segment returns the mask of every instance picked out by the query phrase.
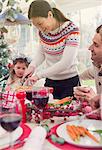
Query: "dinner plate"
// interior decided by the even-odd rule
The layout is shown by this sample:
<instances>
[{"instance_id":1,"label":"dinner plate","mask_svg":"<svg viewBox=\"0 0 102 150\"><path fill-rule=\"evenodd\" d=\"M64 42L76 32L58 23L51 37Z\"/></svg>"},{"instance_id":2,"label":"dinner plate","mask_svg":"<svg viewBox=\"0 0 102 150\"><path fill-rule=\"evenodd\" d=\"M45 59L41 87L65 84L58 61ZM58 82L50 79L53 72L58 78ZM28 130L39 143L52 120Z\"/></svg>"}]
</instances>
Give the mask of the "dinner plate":
<instances>
[{"instance_id":1,"label":"dinner plate","mask_svg":"<svg viewBox=\"0 0 102 150\"><path fill-rule=\"evenodd\" d=\"M87 119L80 121L81 120L72 121L62 124L58 127L56 131L59 137L61 137L65 139L65 141L69 143L80 147L89 148L102 148L102 143L97 143L87 136L83 137L82 136L78 142L73 141L68 134L67 129L66 131L66 126L69 125L78 125L82 126L86 128L99 140L100 140L100 137L98 133L94 132L91 131L96 130L102 130L102 121L100 120L96 120Z\"/></svg>"},{"instance_id":2,"label":"dinner plate","mask_svg":"<svg viewBox=\"0 0 102 150\"><path fill-rule=\"evenodd\" d=\"M20 127L19 127L14 131L13 131L9 137L9 133L5 131L1 126L0 128L0 149L2 149L8 147L10 142L10 137L11 135L12 141L12 143L18 139L22 134L23 133L23 129Z\"/></svg>"}]
</instances>

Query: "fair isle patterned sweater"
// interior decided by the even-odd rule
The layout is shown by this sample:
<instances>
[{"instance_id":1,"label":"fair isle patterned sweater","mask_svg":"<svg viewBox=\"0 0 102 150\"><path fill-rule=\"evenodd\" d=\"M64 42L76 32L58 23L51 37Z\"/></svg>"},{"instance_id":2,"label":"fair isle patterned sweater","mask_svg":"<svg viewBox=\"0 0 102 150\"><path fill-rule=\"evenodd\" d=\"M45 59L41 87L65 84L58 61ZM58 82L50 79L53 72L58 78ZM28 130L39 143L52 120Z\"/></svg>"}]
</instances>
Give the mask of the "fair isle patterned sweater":
<instances>
[{"instance_id":1,"label":"fair isle patterned sweater","mask_svg":"<svg viewBox=\"0 0 102 150\"><path fill-rule=\"evenodd\" d=\"M50 32L51 33L45 33L39 32L40 39L40 43L37 55L34 59L30 65L31 66L38 67L45 59L45 63L46 67L44 69L37 72L36 73L39 78L48 78L54 80L61 80L70 78L75 76L78 74L77 69L77 63L76 59L78 50L79 42L79 30L71 21L67 21L61 26L55 30Z\"/></svg>"}]
</instances>

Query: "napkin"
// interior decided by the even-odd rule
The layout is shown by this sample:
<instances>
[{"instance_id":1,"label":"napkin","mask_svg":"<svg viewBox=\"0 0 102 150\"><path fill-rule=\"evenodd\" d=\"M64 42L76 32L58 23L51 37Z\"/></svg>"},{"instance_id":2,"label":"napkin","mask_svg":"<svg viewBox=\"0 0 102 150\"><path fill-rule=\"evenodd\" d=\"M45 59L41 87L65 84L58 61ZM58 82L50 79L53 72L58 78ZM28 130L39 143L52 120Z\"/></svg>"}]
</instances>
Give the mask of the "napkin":
<instances>
[{"instance_id":1,"label":"napkin","mask_svg":"<svg viewBox=\"0 0 102 150\"><path fill-rule=\"evenodd\" d=\"M46 138L47 132L48 131L44 130L46 129L41 126L38 126L34 128L31 133L28 139L23 148L23 150L42 150L45 138Z\"/></svg>"}]
</instances>

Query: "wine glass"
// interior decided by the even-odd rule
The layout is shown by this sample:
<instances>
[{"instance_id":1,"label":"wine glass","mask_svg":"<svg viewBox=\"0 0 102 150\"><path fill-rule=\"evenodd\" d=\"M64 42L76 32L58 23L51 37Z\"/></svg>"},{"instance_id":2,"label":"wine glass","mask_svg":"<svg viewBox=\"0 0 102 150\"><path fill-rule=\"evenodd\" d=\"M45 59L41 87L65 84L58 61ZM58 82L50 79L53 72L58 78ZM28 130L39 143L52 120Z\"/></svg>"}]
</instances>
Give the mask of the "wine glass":
<instances>
[{"instance_id":1,"label":"wine glass","mask_svg":"<svg viewBox=\"0 0 102 150\"><path fill-rule=\"evenodd\" d=\"M22 119L22 110L19 100L14 97L14 98L11 103L8 99L3 98L3 97L2 95L2 99L0 103L0 123L1 127L9 133L9 140L10 138L9 145L9 150L13 150L13 139L12 132L16 130L20 124Z\"/></svg>"},{"instance_id":2,"label":"wine glass","mask_svg":"<svg viewBox=\"0 0 102 150\"><path fill-rule=\"evenodd\" d=\"M26 91L26 98L30 101L32 101L32 91Z\"/></svg>"},{"instance_id":3,"label":"wine glass","mask_svg":"<svg viewBox=\"0 0 102 150\"><path fill-rule=\"evenodd\" d=\"M48 102L49 98L48 91L46 89L42 89L38 91L33 91L32 94L32 100L34 104L35 105L40 109L41 109L45 108Z\"/></svg>"},{"instance_id":4,"label":"wine glass","mask_svg":"<svg viewBox=\"0 0 102 150\"><path fill-rule=\"evenodd\" d=\"M39 109L39 114L40 112L41 121L43 118L43 113L44 109L46 106L49 100L49 96L48 89L46 88L40 88L42 89L38 89L32 92L32 101L35 106Z\"/></svg>"}]
</instances>

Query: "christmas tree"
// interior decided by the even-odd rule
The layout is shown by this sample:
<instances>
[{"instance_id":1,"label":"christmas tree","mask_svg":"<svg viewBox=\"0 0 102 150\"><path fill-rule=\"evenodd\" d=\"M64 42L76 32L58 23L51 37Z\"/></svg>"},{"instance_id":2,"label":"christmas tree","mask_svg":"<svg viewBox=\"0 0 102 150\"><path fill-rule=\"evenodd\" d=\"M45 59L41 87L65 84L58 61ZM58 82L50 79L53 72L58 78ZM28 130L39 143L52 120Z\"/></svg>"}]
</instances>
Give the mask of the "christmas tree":
<instances>
[{"instance_id":1,"label":"christmas tree","mask_svg":"<svg viewBox=\"0 0 102 150\"><path fill-rule=\"evenodd\" d=\"M3 28L0 28L0 82L2 79L3 78L7 75L8 75L8 67L7 66L9 61L10 51L6 42L4 38L4 33L7 33L8 32L6 28L5 27L1 27Z\"/></svg>"}]
</instances>

